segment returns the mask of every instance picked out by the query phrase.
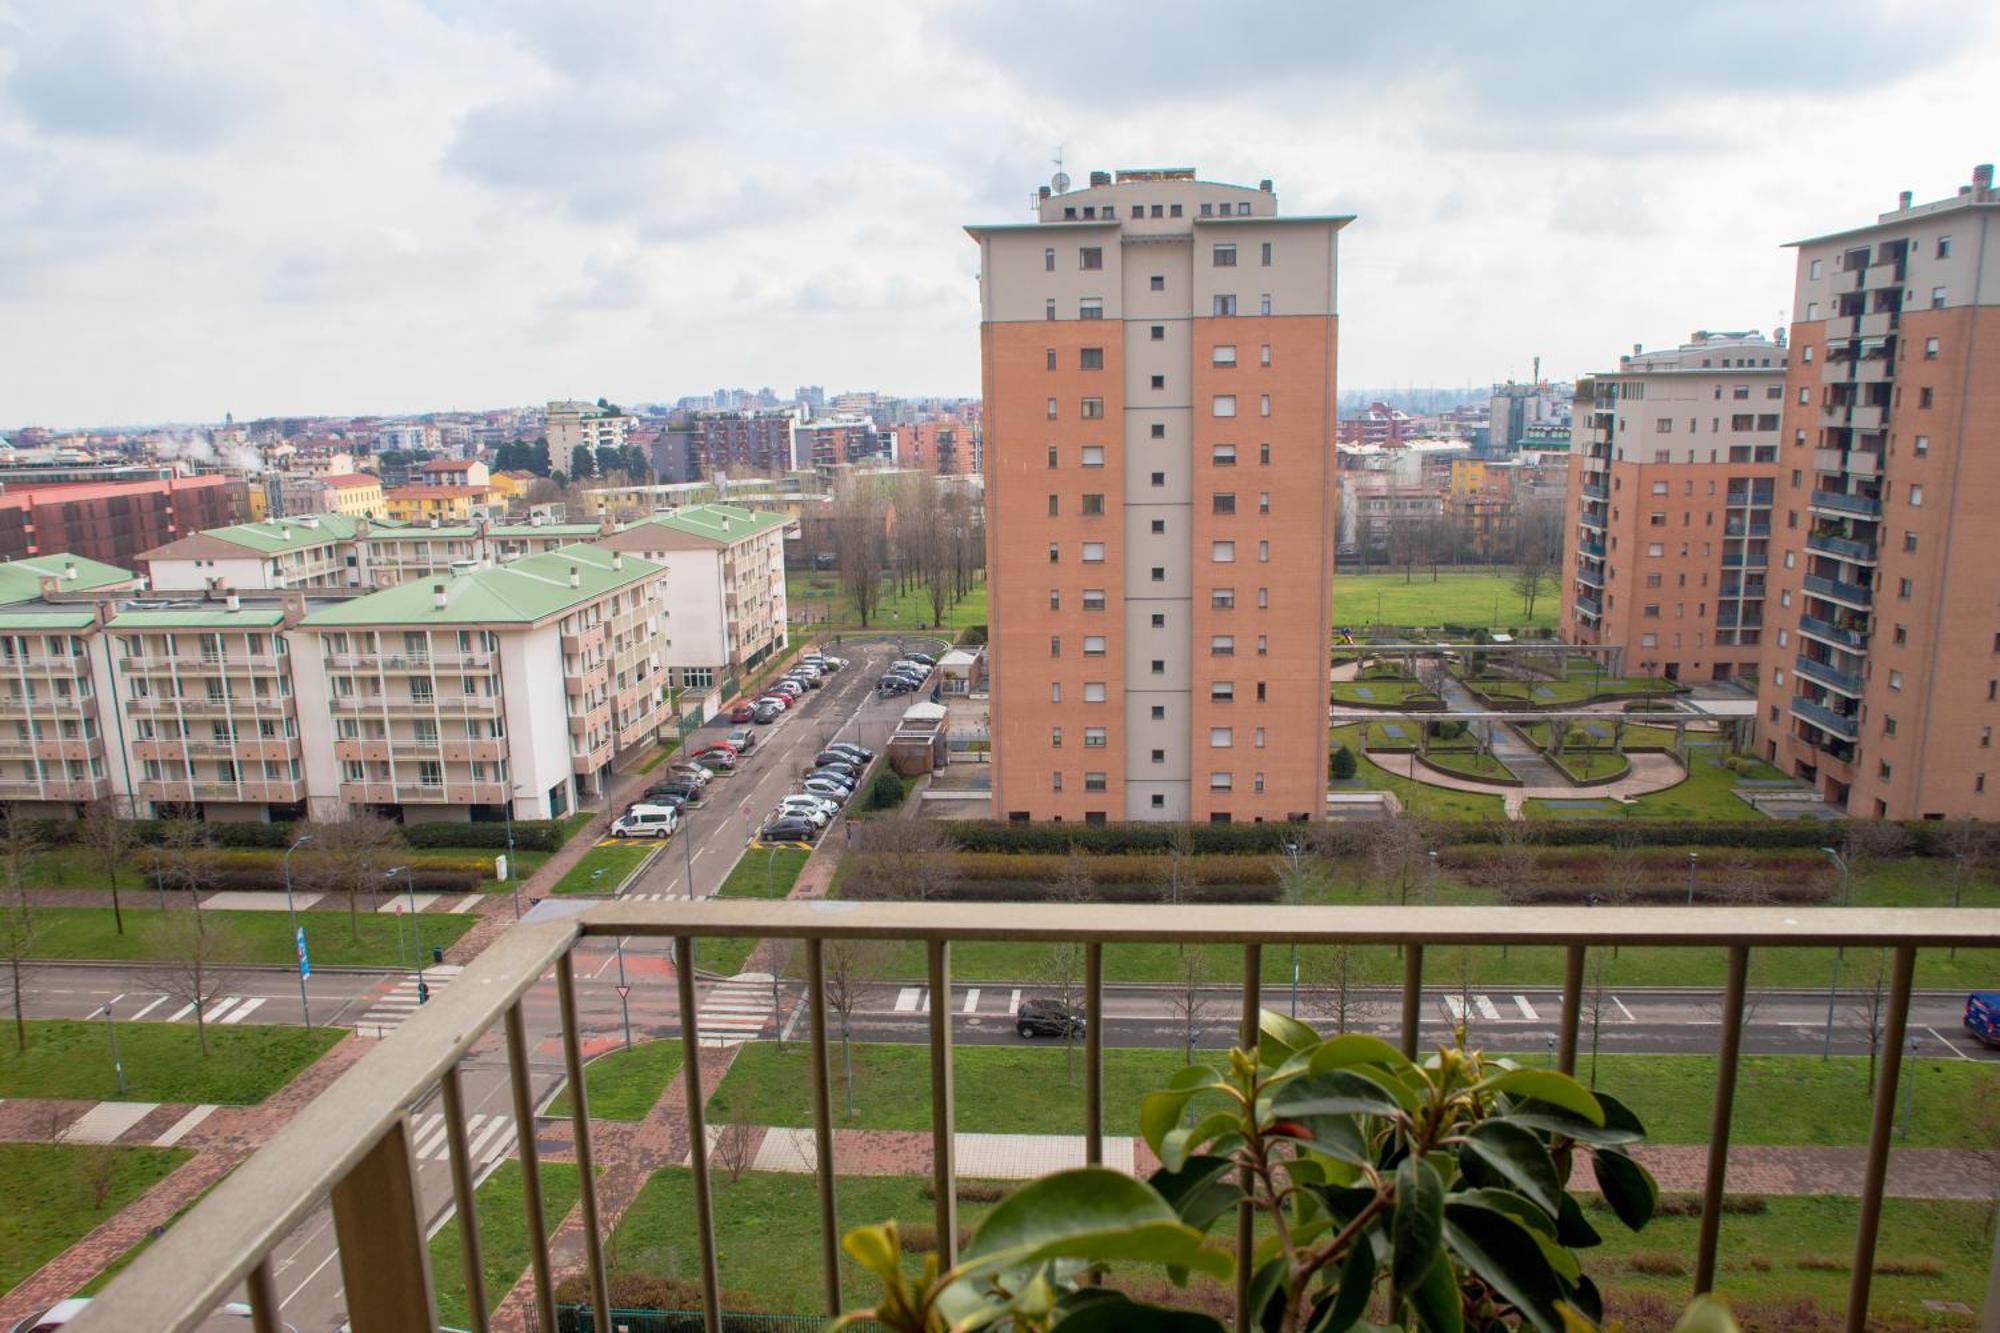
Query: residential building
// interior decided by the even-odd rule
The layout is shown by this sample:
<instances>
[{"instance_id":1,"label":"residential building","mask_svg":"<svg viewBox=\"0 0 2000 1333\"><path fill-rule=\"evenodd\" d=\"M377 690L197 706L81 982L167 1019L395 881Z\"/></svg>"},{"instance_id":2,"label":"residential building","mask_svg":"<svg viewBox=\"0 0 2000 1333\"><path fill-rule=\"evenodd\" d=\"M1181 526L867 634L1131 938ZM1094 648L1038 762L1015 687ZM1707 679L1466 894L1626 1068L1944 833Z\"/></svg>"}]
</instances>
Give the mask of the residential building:
<instances>
[{"instance_id":1,"label":"residential building","mask_svg":"<svg viewBox=\"0 0 2000 1333\"><path fill-rule=\"evenodd\" d=\"M551 401L547 407L546 431L551 470L569 476L572 472L574 450L585 446L593 450L624 447L634 418L615 408L580 401Z\"/></svg>"},{"instance_id":2,"label":"residential building","mask_svg":"<svg viewBox=\"0 0 2000 1333\"><path fill-rule=\"evenodd\" d=\"M595 547L632 553L666 569L673 588L672 615L665 621L662 660L671 672L675 687L704 691L761 663L788 644L788 611L784 579L784 539L789 517L723 504L702 504L654 515L597 538Z\"/></svg>"},{"instance_id":3,"label":"residential building","mask_svg":"<svg viewBox=\"0 0 2000 1333\"><path fill-rule=\"evenodd\" d=\"M292 517L313 513L338 513L355 519L386 516L383 490L379 479L369 473L351 473L325 474L282 473L272 475L278 490L281 516Z\"/></svg>"},{"instance_id":4,"label":"residential building","mask_svg":"<svg viewBox=\"0 0 2000 1333\"><path fill-rule=\"evenodd\" d=\"M895 427L895 461L902 467L933 471L940 475L970 475L980 472L976 431L956 419L942 418Z\"/></svg>"},{"instance_id":5,"label":"residential building","mask_svg":"<svg viewBox=\"0 0 2000 1333\"><path fill-rule=\"evenodd\" d=\"M130 566L142 552L189 533L243 521L248 517L248 488L242 481L219 475L89 483L11 486L0 492L0 561L42 554L71 554L118 566Z\"/></svg>"},{"instance_id":6,"label":"residential building","mask_svg":"<svg viewBox=\"0 0 2000 1333\"><path fill-rule=\"evenodd\" d=\"M1364 563L1387 563L1407 552L1427 549L1433 533L1441 529L1445 503L1444 490L1440 486L1401 483L1392 472L1343 472L1340 477L1337 528L1339 553L1360 559Z\"/></svg>"},{"instance_id":7,"label":"residential building","mask_svg":"<svg viewBox=\"0 0 2000 1333\"><path fill-rule=\"evenodd\" d=\"M1399 444L1420 434L1420 423L1405 412L1387 403L1376 401L1360 412L1341 417L1338 424L1338 437L1341 443L1389 445Z\"/></svg>"},{"instance_id":8,"label":"residential building","mask_svg":"<svg viewBox=\"0 0 2000 1333\"><path fill-rule=\"evenodd\" d=\"M1954 196L1918 205L1908 193L1872 222L1797 243L1792 355L1785 383L1770 602L1778 626L1758 699L1764 756L1850 815L1896 818L2000 818L2000 769L1992 737L2000 716L2000 563L1983 554L2000 514L2000 415L1994 411L2000 344L1977 333L2000 299L2000 204L1991 166L1980 166Z\"/></svg>"},{"instance_id":9,"label":"residential building","mask_svg":"<svg viewBox=\"0 0 2000 1333\"><path fill-rule=\"evenodd\" d=\"M0 565L0 797L19 813L38 817L73 812L74 803L105 798L113 791L99 689L100 671L90 649L101 620L93 600L135 588L135 574L79 556L26 557Z\"/></svg>"},{"instance_id":10,"label":"residential building","mask_svg":"<svg viewBox=\"0 0 2000 1333\"><path fill-rule=\"evenodd\" d=\"M1516 468L1473 457L1452 460L1449 484L1443 498L1443 517L1447 525L1450 554L1455 558L1499 563L1513 558L1517 511Z\"/></svg>"},{"instance_id":11,"label":"residential building","mask_svg":"<svg viewBox=\"0 0 2000 1333\"><path fill-rule=\"evenodd\" d=\"M434 429L422 423L406 422L388 424L378 427L375 433L375 448L377 452L397 452L409 454L428 453L437 447L437 436Z\"/></svg>"},{"instance_id":12,"label":"residential building","mask_svg":"<svg viewBox=\"0 0 2000 1333\"><path fill-rule=\"evenodd\" d=\"M1511 382L1494 386L1490 400L1486 452L1493 455L1506 455L1530 442L1530 432L1539 427L1565 424L1569 416L1574 392L1571 385L1537 378L1526 384ZM1536 433L1535 440L1546 441L1549 435L1543 430Z\"/></svg>"},{"instance_id":13,"label":"residential building","mask_svg":"<svg viewBox=\"0 0 2000 1333\"><path fill-rule=\"evenodd\" d=\"M1334 535L1335 253L1344 217L1281 217L1269 181L1254 188L1203 181L1189 168L1092 173L1085 188L1041 196L1035 222L968 227L980 250L995 815L1014 820L1275 820L1315 818L1325 809L1326 671Z\"/></svg>"},{"instance_id":14,"label":"residential building","mask_svg":"<svg viewBox=\"0 0 2000 1333\"><path fill-rule=\"evenodd\" d=\"M796 408L750 411L700 411L692 414L688 424L693 450L703 476L712 477L721 472L739 473L748 471L776 475L793 468L795 456L792 433L799 420Z\"/></svg>"},{"instance_id":15,"label":"residential building","mask_svg":"<svg viewBox=\"0 0 2000 1333\"><path fill-rule=\"evenodd\" d=\"M491 480L491 474L486 464L476 459L456 458L439 458L422 463L415 470L424 486L455 487L487 486Z\"/></svg>"},{"instance_id":16,"label":"residential building","mask_svg":"<svg viewBox=\"0 0 2000 1333\"><path fill-rule=\"evenodd\" d=\"M214 528L141 552L136 563L160 592L202 592L213 587L240 590L337 589L369 586L356 549L356 533L365 530L365 521L327 512Z\"/></svg>"},{"instance_id":17,"label":"residential building","mask_svg":"<svg viewBox=\"0 0 2000 1333\"><path fill-rule=\"evenodd\" d=\"M496 494L489 485L438 485L419 484L390 489L384 493L384 504L389 518L404 523L466 523L496 501Z\"/></svg>"},{"instance_id":18,"label":"residential building","mask_svg":"<svg viewBox=\"0 0 2000 1333\"><path fill-rule=\"evenodd\" d=\"M1756 677L1762 657L1773 502L1788 348L1755 332L1700 332L1682 346L1620 357L1618 370L1580 379L1576 384L1563 560L1561 627L1571 642L1620 648L1614 661L1624 672L1693 681Z\"/></svg>"},{"instance_id":19,"label":"residential building","mask_svg":"<svg viewBox=\"0 0 2000 1333\"><path fill-rule=\"evenodd\" d=\"M792 426L790 471L816 470L823 474L838 466L876 460L889 461L894 455L894 435L879 429L873 420L864 416L834 416L794 422Z\"/></svg>"}]
</instances>

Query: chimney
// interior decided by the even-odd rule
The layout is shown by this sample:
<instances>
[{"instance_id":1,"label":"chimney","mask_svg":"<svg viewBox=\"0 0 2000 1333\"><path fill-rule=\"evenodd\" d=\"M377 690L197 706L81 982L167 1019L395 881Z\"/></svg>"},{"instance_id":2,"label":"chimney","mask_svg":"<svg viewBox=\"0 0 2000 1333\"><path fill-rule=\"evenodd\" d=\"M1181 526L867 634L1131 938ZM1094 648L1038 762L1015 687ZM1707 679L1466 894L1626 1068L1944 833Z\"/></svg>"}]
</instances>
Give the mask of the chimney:
<instances>
[{"instance_id":1,"label":"chimney","mask_svg":"<svg viewBox=\"0 0 2000 1333\"><path fill-rule=\"evenodd\" d=\"M622 552L614 552L612 558L611 567L615 573L623 570L623 557Z\"/></svg>"},{"instance_id":2,"label":"chimney","mask_svg":"<svg viewBox=\"0 0 2000 1333\"><path fill-rule=\"evenodd\" d=\"M1268 178L1260 179L1259 186L1260 192L1269 194L1274 192L1274 183L1272 179Z\"/></svg>"},{"instance_id":3,"label":"chimney","mask_svg":"<svg viewBox=\"0 0 2000 1333\"><path fill-rule=\"evenodd\" d=\"M52 575L41 575L38 581L40 595L46 598L52 598L56 596L62 591L60 579Z\"/></svg>"},{"instance_id":4,"label":"chimney","mask_svg":"<svg viewBox=\"0 0 2000 1333\"><path fill-rule=\"evenodd\" d=\"M1633 355L1636 356L1642 354L1643 350L1643 345L1639 343L1635 343L1633 346Z\"/></svg>"},{"instance_id":5,"label":"chimney","mask_svg":"<svg viewBox=\"0 0 2000 1333\"><path fill-rule=\"evenodd\" d=\"M1111 173L1107 171L1095 170L1089 173L1089 183L1091 187L1107 186L1112 183Z\"/></svg>"},{"instance_id":6,"label":"chimney","mask_svg":"<svg viewBox=\"0 0 2000 1333\"><path fill-rule=\"evenodd\" d=\"M1898 200L1898 211L1905 211L1912 207L1913 199L1913 191L1905 190L1899 193Z\"/></svg>"},{"instance_id":7,"label":"chimney","mask_svg":"<svg viewBox=\"0 0 2000 1333\"><path fill-rule=\"evenodd\" d=\"M1039 188L1038 195L1040 199L1045 200L1050 199L1052 192L1050 186L1044 185Z\"/></svg>"},{"instance_id":8,"label":"chimney","mask_svg":"<svg viewBox=\"0 0 2000 1333\"><path fill-rule=\"evenodd\" d=\"M240 596L232 589L225 598L225 604L228 611L233 613L241 610Z\"/></svg>"},{"instance_id":9,"label":"chimney","mask_svg":"<svg viewBox=\"0 0 2000 1333\"><path fill-rule=\"evenodd\" d=\"M1972 184L1975 191L1982 193L1989 191L1993 188L1994 168L1993 164L1979 164L1973 169Z\"/></svg>"},{"instance_id":10,"label":"chimney","mask_svg":"<svg viewBox=\"0 0 2000 1333\"><path fill-rule=\"evenodd\" d=\"M447 608L446 584L438 583L433 585L433 604L435 609L441 611Z\"/></svg>"},{"instance_id":11,"label":"chimney","mask_svg":"<svg viewBox=\"0 0 2000 1333\"><path fill-rule=\"evenodd\" d=\"M572 588L580 588L581 581L580 574L580 570L577 566L573 565L569 567L569 583Z\"/></svg>"},{"instance_id":12,"label":"chimney","mask_svg":"<svg viewBox=\"0 0 2000 1333\"><path fill-rule=\"evenodd\" d=\"M430 521L430 528L437 529L441 527L441 516L433 514Z\"/></svg>"},{"instance_id":13,"label":"chimney","mask_svg":"<svg viewBox=\"0 0 2000 1333\"><path fill-rule=\"evenodd\" d=\"M74 560L70 560L65 562L64 571L64 577L68 580L76 580L79 576L79 572L78 567Z\"/></svg>"}]
</instances>

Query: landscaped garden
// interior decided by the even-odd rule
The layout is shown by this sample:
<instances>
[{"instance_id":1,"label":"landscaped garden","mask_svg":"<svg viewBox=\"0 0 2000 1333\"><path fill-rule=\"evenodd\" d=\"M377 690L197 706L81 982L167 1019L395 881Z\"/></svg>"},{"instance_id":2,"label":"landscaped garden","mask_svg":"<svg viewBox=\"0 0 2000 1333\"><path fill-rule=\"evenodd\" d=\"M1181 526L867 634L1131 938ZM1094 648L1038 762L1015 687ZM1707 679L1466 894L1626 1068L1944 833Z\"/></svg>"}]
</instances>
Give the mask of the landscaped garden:
<instances>
[{"instance_id":1,"label":"landscaped garden","mask_svg":"<svg viewBox=\"0 0 2000 1333\"><path fill-rule=\"evenodd\" d=\"M591 1060L584 1066L588 1109L592 1119L639 1121L658 1101L669 1081L681 1066L683 1054L679 1039L640 1041L628 1048L621 1046ZM565 1118L574 1113L566 1086L549 1104L542 1114L548 1117Z\"/></svg>"},{"instance_id":2,"label":"landscaped garden","mask_svg":"<svg viewBox=\"0 0 2000 1333\"><path fill-rule=\"evenodd\" d=\"M210 1023L206 1029L207 1053L203 1055L194 1022L121 1022L115 1032L125 1080L121 1090L111 1050L112 1033L103 1020L28 1020L25 1051L9 1039L0 1050L0 1098L107 1099L200 1103L247 1104L259 1102L284 1085L347 1034L342 1028Z\"/></svg>"},{"instance_id":3,"label":"landscaped garden","mask_svg":"<svg viewBox=\"0 0 2000 1333\"><path fill-rule=\"evenodd\" d=\"M0 1296L4 1294L163 1179L190 1155L186 1150L89 1144L0 1143Z\"/></svg>"},{"instance_id":4,"label":"landscaped garden","mask_svg":"<svg viewBox=\"0 0 2000 1333\"><path fill-rule=\"evenodd\" d=\"M488 1314L497 1308L531 1261L520 1162L509 1159L481 1185L476 1195L477 1235ZM430 1240L430 1263L439 1323L451 1329L473 1326L465 1281L459 1222L454 1215ZM545 1234L554 1234L580 1194L580 1178L575 1165L543 1160L539 1166Z\"/></svg>"}]
</instances>

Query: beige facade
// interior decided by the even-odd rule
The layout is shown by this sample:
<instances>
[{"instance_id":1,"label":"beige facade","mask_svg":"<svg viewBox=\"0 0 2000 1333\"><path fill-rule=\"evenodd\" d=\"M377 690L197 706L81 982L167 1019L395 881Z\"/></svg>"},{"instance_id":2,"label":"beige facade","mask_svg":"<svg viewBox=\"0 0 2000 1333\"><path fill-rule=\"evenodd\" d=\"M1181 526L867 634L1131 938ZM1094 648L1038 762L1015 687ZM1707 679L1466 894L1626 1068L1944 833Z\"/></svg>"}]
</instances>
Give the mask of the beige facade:
<instances>
[{"instance_id":1,"label":"beige facade","mask_svg":"<svg viewBox=\"0 0 2000 1333\"><path fill-rule=\"evenodd\" d=\"M1754 679L1763 660L1773 503L1788 348L1758 333L1700 333L1679 347L1622 356L1617 370L1579 380L1572 416L1572 445L1560 625L1570 642L1619 648L1610 664L1628 674L1658 675L1677 680Z\"/></svg>"},{"instance_id":2,"label":"beige facade","mask_svg":"<svg viewBox=\"0 0 2000 1333\"><path fill-rule=\"evenodd\" d=\"M627 441L627 432L633 421L631 417L590 403L577 401L551 401L547 408L546 430L552 471L570 475L575 448L586 447L594 449L623 447Z\"/></svg>"},{"instance_id":3,"label":"beige facade","mask_svg":"<svg viewBox=\"0 0 2000 1333\"><path fill-rule=\"evenodd\" d=\"M1953 197L1914 206L1909 195L1868 225L1798 243L1792 361L1786 387L1778 505L1784 516L1771 577L1780 620L1773 660L1759 697L1763 753L1851 815L1897 818L2000 818L2000 770L1992 737L2000 722L2000 568L1983 547L2000 522L2000 343L1992 329L2000 296L2000 198L1985 165Z\"/></svg>"},{"instance_id":4,"label":"beige facade","mask_svg":"<svg viewBox=\"0 0 2000 1333\"><path fill-rule=\"evenodd\" d=\"M1324 809L1333 514L1336 235L1347 217L1282 218L1268 181L1257 189L1202 181L1189 169L1093 173L1087 188L1044 196L1036 224L967 228L981 248L984 421L996 816L1014 819L1276 820L1314 817Z\"/></svg>"}]
</instances>

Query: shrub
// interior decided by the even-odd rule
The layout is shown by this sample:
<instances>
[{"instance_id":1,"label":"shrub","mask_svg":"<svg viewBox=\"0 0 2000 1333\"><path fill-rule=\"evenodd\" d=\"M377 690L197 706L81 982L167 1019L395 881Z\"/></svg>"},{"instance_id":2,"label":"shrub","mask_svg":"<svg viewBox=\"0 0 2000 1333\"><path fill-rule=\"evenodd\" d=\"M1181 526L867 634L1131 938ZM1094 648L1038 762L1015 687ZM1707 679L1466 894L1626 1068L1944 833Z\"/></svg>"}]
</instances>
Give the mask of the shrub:
<instances>
[{"instance_id":1,"label":"shrub","mask_svg":"<svg viewBox=\"0 0 2000 1333\"><path fill-rule=\"evenodd\" d=\"M955 1197L962 1202L996 1203L1005 1198L1010 1191L1008 1186L997 1182L972 1180L968 1181L962 1180L957 1182ZM936 1199L935 1184L927 1179L920 1187L920 1197L928 1202Z\"/></svg>"},{"instance_id":2,"label":"shrub","mask_svg":"<svg viewBox=\"0 0 2000 1333\"><path fill-rule=\"evenodd\" d=\"M937 886L926 895L927 902L1030 902L1071 900L1074 889L1051 879L983 879L957 880ZM1184 880L1179 888L1179 902L1188 903L1248 904L1278 902L1283 889L1275 883L1203 883ZM1083 893L1083 900L1110 903L1155 903L1169 901L1172 890L1163 880L1147 882L1092 883ZM850 900L893 900L896 896L882 880L865 873L865 859L859 870L844 877L841 894Z\"/></svg>"},{"instance_id":3,"label":"shrub","mask_svg":"<svg viewBox=\"0 0 2000 1333\"><path fill-rule=\"evenodd\" d=\"M286 885L279 869L235 868L224 862L213 871L200 875L199 882L202 890L282 891ZM412 885L418 892L472 892L480 889L481 877L478 873L414 868L410 877L397 876L394 881L383 880L383 892L402 892ZM148 872L148 887L174 889L183 888L183 881L173 876L155 876Z\"/></svg>"},{"instance_id":4,"label":"shrub","mask_svg":"<svg viewBox=\"0 0 2000 1333\"><path fill-rule=\"evenodd\" d=\"M507 826L505 822L477 822L425 823L406 825L402 830L404 841L413 848L456 848L505 850L507 846ZM552 852L560 850L564 838L563 821L515 821L512 826L517 850Z\"/></svg>"},{"instance_id":5,"label":"shrub","mask_svg":"<svg viewBox=\"0 0 2000 1333\"><path fill-rule=\"evenodd\" d=\"M966 851L1084 853L1166 852L1178 832L1185 831L1191 850L1199 854L1277 853L1288 838L1297 837L1297 830L1286 824L1228 824L1108 823L1100 825L1065 823L1016 823L996 821L954 821L951 832L961 848Z\"/></svg>"},{"instance_id":6,"label":"shrub","mask_svg":"<svg viewBox=\"0 0 2000 1333\"><path fill-rule=\"evenodd\" d=\"M934 1226L921 1223L907 1223L902 1225L899 1236L901 1248L904 1253L921 1256L937 1249L937 1233ZM972 1229L968 1226L962 1226L959 1230L959 1245L962 1250L971 1239Z\"/></svg>"},{"instance_id":7,"label":"shrub","mask_svg":"<svg viewBox=\"0 0 2000 1333\"><path fill-rule=\"evenodd\" d=\"M988 640L988 627L983 624L974 624L966 627L959 636L959 643L968 646L984 646Z\"/></svg>"},{"instance_id":8,"label":"shrub","mask_svg":"<svg viewBox=\"0 0 2000 1333\"><path fill-rule=\"evenodd\" d=\"M1675 1253L1658 1251L1642 1251L1631 1254L1627 1259L1627 1265L1631 1271L1649 1276L1680 1277L1685 1275L1687 1270L1683 1259Z\"/></svg>"},{"instance_id":9,"label":"shrub","mask_svg":"<svg viewBox=\"0 0 2000 1333\"><path fill-rule=\"evenodd\" d=\"M903 778L885 763L876 773L869 787L868 809L898 809L905 799L906 789Z\"/></svg>"},{"instance_id":10,"label":"shrub","mask_svg":"<svg viewBox=\"0 0 2000 1333\"><path fill-rule=\"evenodd\" d=\"M260 870L275 874L282 874L284 854L260 850L225 850L216 853L216 865L225 870ZM493 858L478 856L425 857L417 866L420 870L452 871L485 877L493 872ZM317 859L309 847L292 856L292 870L295 880L306 873L305 867Z\"/></svg>"},{"instance_id":11,"label":"shrub","mask_svg":"<svg viewBox=\"0 0 2000 1333\"><path fill-rule=\"evenodd\" d=\"M1330 766L1331 777L1336 780L1345 780L1352 779L1357 775L1358 765L1356 758L1350 749L1344 744L1336 747L1332 755Z\"/></svg>"}]
</instances>

